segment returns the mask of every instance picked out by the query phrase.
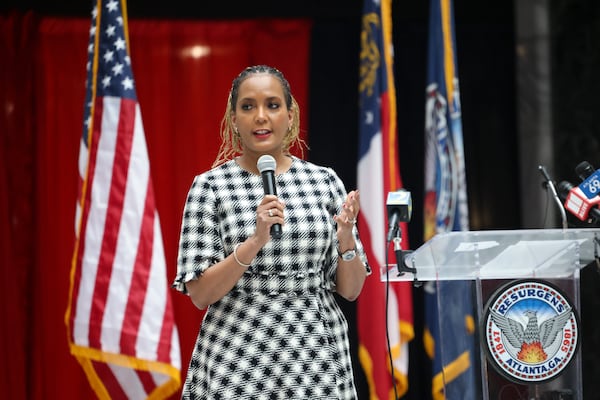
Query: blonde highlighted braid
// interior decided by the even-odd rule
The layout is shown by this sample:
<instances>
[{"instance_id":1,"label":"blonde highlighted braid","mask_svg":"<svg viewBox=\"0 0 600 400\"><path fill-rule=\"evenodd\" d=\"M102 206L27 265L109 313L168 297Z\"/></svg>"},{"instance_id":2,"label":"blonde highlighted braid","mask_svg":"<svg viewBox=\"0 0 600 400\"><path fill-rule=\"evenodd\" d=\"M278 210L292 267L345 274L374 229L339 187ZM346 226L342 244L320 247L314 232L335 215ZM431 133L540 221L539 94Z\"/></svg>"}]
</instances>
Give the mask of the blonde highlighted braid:
<instances>
[{"instance_id":1,"label":"blonde highlighted braid","mask_svg":"<svg viewBox=\"0 0 600 400\"><path fill-rule=\"evenodd\" d=\"M300 137L300 110L298 104L292 94L289 83L280 71L272 67L264 65L258 65L245 68L232 82L232 87L229 93L226 109L221 122L220 133L222 141L218 154L212 166L215 167L241 154L243 150L239 133L235 129L232 122L232 115L235 111L236 104L238 99L239 89L242 82L252 75L265 73L273 76L278 79L282 86L285 101L287 109L293 113L292 122L284 139L282 145L284 153L289 154L292 147L297 146L301 152L306 145Z\"/></svg>"}]
</instances>

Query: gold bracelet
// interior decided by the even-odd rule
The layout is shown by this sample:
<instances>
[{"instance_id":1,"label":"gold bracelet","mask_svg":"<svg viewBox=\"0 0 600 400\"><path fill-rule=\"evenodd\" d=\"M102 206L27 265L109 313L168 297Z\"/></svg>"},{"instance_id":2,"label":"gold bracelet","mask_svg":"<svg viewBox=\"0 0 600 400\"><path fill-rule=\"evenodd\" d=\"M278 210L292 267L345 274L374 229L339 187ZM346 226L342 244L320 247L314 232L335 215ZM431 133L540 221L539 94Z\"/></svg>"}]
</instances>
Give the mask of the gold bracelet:
<instances>
[{"instance_id":1,"label":"gold bracelet","mask_svg":"<svg viewBox=\"0 0 600 400\"><path fill-rule=\"evenodd\" d=\"M238 247L243 243L239 243L237 244L236 244L233 251L233 255L236 262L241 266L247 268L251 266L251 264L245 264L240 261L237 256L237 251Z\"/></svg>"}]
</instances>

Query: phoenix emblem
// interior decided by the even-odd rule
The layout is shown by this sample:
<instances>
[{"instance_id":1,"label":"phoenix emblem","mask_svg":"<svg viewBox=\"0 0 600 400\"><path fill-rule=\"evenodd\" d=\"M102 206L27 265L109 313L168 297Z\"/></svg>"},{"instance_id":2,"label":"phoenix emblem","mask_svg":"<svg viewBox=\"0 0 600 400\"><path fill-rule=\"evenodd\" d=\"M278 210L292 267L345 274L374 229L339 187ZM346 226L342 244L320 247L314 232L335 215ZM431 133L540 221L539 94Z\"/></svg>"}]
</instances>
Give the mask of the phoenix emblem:
<instances>
[{"instance_id":1,"label":"phoenix emblem","mask_svg":"<svg viewBox=\"0 0 600 400\"><path fill-rule=\"evenodd\" d=\"M520 349L517 358L523 362L532 363L537 363L545 361L548 357L544 349L552 346L560 336L559 334L571 317L571 308L539 324L536 311L527 310L524 314L528 320L527 325L523 326L520 322L502 315L494 311L490 311L490 316L511 346Z\"/></svg>"}]
</instances>

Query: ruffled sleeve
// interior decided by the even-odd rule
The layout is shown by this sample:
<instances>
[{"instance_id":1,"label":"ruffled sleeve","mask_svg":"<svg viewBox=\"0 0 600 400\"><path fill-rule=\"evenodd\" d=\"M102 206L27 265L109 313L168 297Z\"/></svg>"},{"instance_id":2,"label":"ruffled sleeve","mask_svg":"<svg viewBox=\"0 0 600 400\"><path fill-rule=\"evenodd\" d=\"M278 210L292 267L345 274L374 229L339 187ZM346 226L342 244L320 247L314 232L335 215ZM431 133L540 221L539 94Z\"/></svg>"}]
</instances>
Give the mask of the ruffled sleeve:
<instances>
[{"instance_id":1,"label":"ruffled sleeve","mask_svg":"<svg viewBox=\"0 0 600 400\"><path fill-rule=\"evenodd\" d=\"M219 233L219 227L217 211L217 199L208 181L204 175L200 175L195 178L189 191L183 213L177 261L177 273L172 287L181 292L187 294L185 283L198 278L208 267L224 259L224 252Z\"/></svg>"}]
</instances>

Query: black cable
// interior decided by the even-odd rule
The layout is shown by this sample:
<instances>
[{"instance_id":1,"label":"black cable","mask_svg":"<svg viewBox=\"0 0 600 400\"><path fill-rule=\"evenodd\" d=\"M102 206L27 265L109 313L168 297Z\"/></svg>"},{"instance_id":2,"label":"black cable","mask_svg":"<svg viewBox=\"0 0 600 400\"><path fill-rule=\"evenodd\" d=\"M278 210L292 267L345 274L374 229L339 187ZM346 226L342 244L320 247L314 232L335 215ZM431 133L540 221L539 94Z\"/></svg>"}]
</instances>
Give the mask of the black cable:
<instances>
[{"instance_id":1,"label":"black cable","mask_svg":"<svg viewBox=\"0 0 600 400\"><path fill-rule=\"evenodd\" d=\"M388 259L390 241L387 245L385 257L386 275L385 307L385 326L386 338L388 354L390 365L390 370L394 392L394 398L397 400L398 396L395 377L393 360L389 332L389 292L390 288L389 273L389 257Z\"/></svg>"}]
</instances>

